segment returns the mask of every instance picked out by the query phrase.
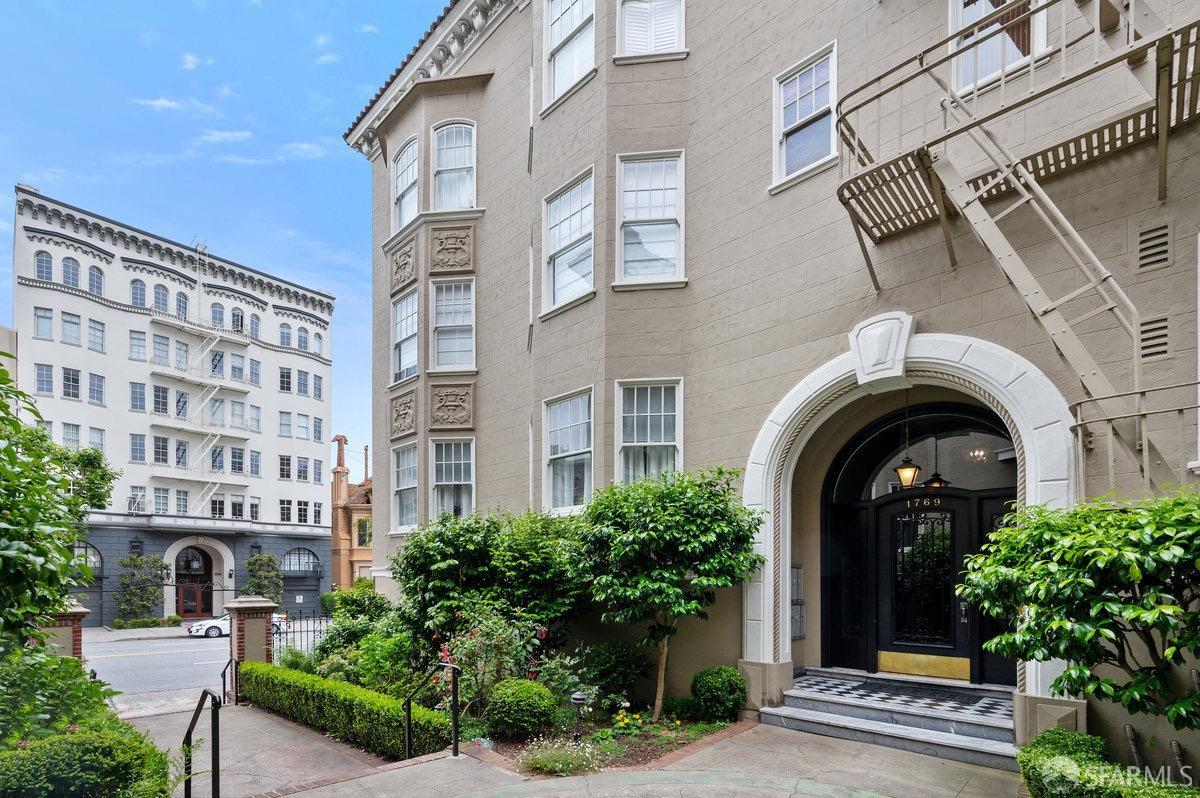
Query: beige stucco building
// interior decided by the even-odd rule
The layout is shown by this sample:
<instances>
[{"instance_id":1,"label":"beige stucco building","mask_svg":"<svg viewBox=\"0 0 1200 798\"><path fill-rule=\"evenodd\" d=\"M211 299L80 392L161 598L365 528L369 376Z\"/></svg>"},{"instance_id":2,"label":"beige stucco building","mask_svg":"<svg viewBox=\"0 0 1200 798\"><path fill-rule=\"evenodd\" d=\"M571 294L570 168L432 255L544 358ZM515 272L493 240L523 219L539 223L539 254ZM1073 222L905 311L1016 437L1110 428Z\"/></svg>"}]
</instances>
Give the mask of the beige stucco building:
<instances>
[{"instance_id":1,"label":"beige stucco building","mask_svg":"<svg viewBox=\"0 0 1200 798\"><path fill-rule=\"evenodd\" d=\"M1044 699L1062 664L1005 662L981 652L989 623L952 595L957 567L1014 500L1063 504L1111 489L1136 492L1195 482L1196 429L1195 406L1198 188L1197 9L1186 0L1139 0L1128 9L1103 1L950 0L718 3L689 0L463 0L453 1L350 127L345 140L371 161L374 244L374 469L381 488L374 506L376 580L387 588L386 562L414 526L443 511L535 506L572 513L594 486L672 468L725 464L745 469L743 500L767 513L759 547L768 564L743 590L722 595L709 621L684 628L674 642L669 689L682 693L698 666L736 663L751 682L751 704L788 726L819 728L823 719L783 711L795 673L937 684L979 697L1017 687L1016 740L1045 723L1085 724L1081 705ZM903 469L905 456L922 468L914 481Z\"/></svg>"},{"instance_id":2,"label":"beige stucco building","mask_svg":"<svg viewBox=\"0 0 1200 798\"><path fill-rule=\"evenodd\" d=\"M339 434L332 438L337 447L337 462L331 473L331 553L332 567L331 582L334 587L350 587L357 579L372 579L373 559L372 543L373 533L373 480L366 472L359 483L350 482L350 470L346 465L345 455L346 437ZM369 461L364 455L364 468Z\"/></svg>"}]
</instances>

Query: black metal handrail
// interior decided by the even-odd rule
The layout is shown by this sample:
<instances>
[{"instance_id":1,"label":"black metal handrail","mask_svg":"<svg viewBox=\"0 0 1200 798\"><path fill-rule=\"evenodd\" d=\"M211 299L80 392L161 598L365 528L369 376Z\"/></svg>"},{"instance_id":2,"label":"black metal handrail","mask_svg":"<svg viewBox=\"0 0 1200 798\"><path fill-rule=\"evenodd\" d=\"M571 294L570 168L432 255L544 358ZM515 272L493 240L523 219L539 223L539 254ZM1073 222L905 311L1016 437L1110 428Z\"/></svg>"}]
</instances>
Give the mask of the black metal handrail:
<instances>
[{"instance_id":1,"label":"black metal handrail","mask_svg":"<svg viewBox=\"0 0 1200 798\"><path fill-rule=\"evenodd\" d=\"M451 663L442 662L429 668L422 679L410 692L404 700L403 705L405 716L405 759L413 758L412 701L416 694L425 687L434 675L445 669L449 669L451 673L451 718L452 756L459 756L459 710L458 681L462 668Z\"/></svg>"},{"instance_id":2,"label":"black metal handrail","mask_svg":"<svg viewBox=\"0 0 1200 798\"><path fill-rule=\"evenodd\" d=\"M192 742L194 729L204 708L206 699L211 699L211 727L212 745L211 798L220 798L219 725L219 711L223 702L211 689L205 688L201 694L186 732L183 738L182 746L184 773L184 798L192 798Z\"/></svg>"},{"instance_id":3,"label":"black metal handrail","mask_svg":"<svg viewBox=\"0 0 1200 798\"><path fill-rule=\"evenodd\" d=\"M238 677L240 664L239 661L231 657L221 672L222 690L222 700L227 702L231 694L227 686L227 677L232 667L232 698L235 705L239 705L239 681Z\"/></svg>"}]
</instances>

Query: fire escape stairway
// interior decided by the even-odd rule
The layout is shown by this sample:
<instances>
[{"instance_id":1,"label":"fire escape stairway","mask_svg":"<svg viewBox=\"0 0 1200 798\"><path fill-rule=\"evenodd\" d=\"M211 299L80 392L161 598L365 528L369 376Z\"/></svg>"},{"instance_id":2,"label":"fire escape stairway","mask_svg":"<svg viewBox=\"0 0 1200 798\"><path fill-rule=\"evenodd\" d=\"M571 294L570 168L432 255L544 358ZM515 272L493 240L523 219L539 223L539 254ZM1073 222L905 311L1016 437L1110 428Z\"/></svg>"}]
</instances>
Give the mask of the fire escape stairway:
<instances>
[{"instance_id":1,"label":"fire escape stairway","mask_svg":"<svg viewBox=\"0 0 1200 798\"><path fill-rule=\"evenodd\" d=\"M1120 394L1082 339L1080 325L1106 313L1130 338L1129 380L1135 390L1141 389L1142 365L1138 342L1140 316L1134 304L1038 182L1139 143L1154 140L1158 143L1160 197L1165 195L1168 133L1200 116L1200 20L1148 34L1138 26L1159 21L1141 0L1117 7L1108 0L1075 0L1090 29L1085 34L1068 34L1067 0L1013 0L975 24L967 50L991 36L1005 36L1016 25L1032 26L1035 15L1052 13L1061 20L1061 73L1044 85L1035 85L1035 57L1027 57L1028 89L1011 101L985 105L955 87L955 50L968 36L948 39L909 62L914 75L893 80L891 89L878 89L885 77L869 83L864 99L852 92L839 104L838 133L845 147L843 169L851 172L838 191L848 211L877 291L880 285L863 234L876 242L937 219L941 222L952 269L956 264L949 219L955 214L965 220L1016 290L1103 414L1112 419L1113 435L1149 485L1157 489L1182 482L1148 434L1136 400ZM986 124L1083 79L1122 69L1132 70L1139 83L1149 89L1153 100L1084 134L1027 156L1015 156ZM1015 211L1025 212L1050 231L1075 275L1070 290L1052 297L999 224ZM941 112L940 128L914 146L907 145L902 106L898 132L889 140L882 132L889 115L884 101L891 90L903 100L917 79L929 84ZM963 145L989 165L980 173L966 178L949 154L963 151ZM1066 64L1069 47L1081 44L1095 52L1092 61L1068 74ZM868 148L861 131L875 131L875 146ZM941 56L937 49L950 43L951 56ZM874 112L864 123L864 110Z\"/></svg>"}]
</instances>

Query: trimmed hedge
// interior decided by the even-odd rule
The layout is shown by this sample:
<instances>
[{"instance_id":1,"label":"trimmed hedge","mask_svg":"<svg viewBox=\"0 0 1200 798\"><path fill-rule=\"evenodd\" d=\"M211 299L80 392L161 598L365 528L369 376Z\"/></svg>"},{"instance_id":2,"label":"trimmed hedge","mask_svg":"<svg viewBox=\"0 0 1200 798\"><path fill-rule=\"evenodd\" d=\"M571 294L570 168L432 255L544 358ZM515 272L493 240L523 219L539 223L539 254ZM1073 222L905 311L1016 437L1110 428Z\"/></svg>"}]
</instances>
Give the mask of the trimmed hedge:
<instances>
[{"instance_id":1,"label":"trimmed hedge","mask_svg":"<svg viewBox=\"0 0 1200 798\"><path fill-rule=\"evenodd\" d=\"M699 671L694 675L691 685L691 694L699 708L701 719L710 722L736 720L738 713L747 703L747 681L737 669L729 666L716 666Z\"/></svg>"},{"instance_id":2,"label":"trimmed hedge","mask_svg":"<svg viewBox=\"0 0 1200 798\"><path fill-rule=\"evenodd\" d=\"M1060 798L1065 795L1074 798L1198 798L1200 791L1192 788L1153 780L1137 773L1131 773L1122 766L1110 762L1105 758L1104 741L1098 737L1052 727L1041 733L1018 751L1016 758L1026 785L1032 798Z\"/></svg>"},{"instance_id":3,"label":"trimmed hedge","mask_svg":"<svg viewBox=\"0 0 1200 798\"><path fill-rule=\"evenodd\" d=\"M101 730L57 735L30 743L23 749L0 752L0 796L7 798L59 798L66 795L75 798L144 798L168 795L168 758L138 733L121 734L115 731Z\"/></svg>"},{"instance_id":4,"label":"trimmed hedge","mask_svg":"<svg viewBox=\"0 0 1200 798\"><path fill-rule=\"evenodd\" d=\"M402 700L346 683L263 663L243 662L240 668L241 689L247 700L255 706L275 713L387 758L398 760L404 758L404 716ZM421 755L442 750L450 743L450 722L447 715L413 704L413 754Z\"/></svg>"},{"instance_id":5,"label":"trimmed hedge","mask_svg":"<svg viewBox=\"0 0 1200 798\"><path fill-rule=\"evenodd\" d=\"M492 689L486 711L486 722L489 733L502 739L521 739L529 737L548 728L554 723L558 702L552 692L542 684L526 679L509 679L498 682Z\"/></svg>"}]
</instances>

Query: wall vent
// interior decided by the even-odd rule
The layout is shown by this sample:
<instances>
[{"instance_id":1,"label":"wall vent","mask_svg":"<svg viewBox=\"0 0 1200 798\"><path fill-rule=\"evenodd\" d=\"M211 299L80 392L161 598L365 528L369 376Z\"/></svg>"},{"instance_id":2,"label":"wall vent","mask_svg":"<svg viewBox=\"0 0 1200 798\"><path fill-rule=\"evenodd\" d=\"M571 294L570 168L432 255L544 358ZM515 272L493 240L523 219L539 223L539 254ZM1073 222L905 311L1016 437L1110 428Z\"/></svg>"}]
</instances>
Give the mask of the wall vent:
<instances>
[{"instance_id":1,"label":"wall vent","mask_svg":"<svg viewBox=\"0 0 1200 798\"><path fill-rule=\"evenodd\" d=\"M1138 235L1137 260L1137 269L1141 271L1167 267L1173 263L1173 231L1171 222L1148 225L1139 230Z\"/></svg>"},{"instance_id":2,"label":"wall vent","mask_svg":"<svg viewBox=\"0 0 1200 798\"><path fill-rule=\"evenodd\" d=\"M1139 345L1142 359L1168 354L1168 320L1166 316L1141 321L1140 326Z\"/></svg>"}]
</instances>

